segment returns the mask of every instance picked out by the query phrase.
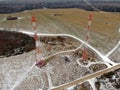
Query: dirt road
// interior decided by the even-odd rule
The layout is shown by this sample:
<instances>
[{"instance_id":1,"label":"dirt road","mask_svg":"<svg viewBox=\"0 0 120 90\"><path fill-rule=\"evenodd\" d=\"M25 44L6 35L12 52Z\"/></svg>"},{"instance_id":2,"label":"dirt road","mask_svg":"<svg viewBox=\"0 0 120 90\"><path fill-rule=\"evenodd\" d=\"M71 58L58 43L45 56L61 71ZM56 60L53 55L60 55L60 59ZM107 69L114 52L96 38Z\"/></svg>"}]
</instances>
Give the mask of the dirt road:
<instances>
[{"instance_id":1,"label":"dirt road","mask_svg":"<svg viewBox=\"0 0 120 90\"><path fill-rule=\"evenodd\" d=\"M120 64L118 64L116 65L111 67L97 72L86 76L81 78L69 83L56 87L51 90L63 90L64 89L72 86L77 85L86 81L93 78L98 77L104 74L109 72L120 68Z\"/></svg>"}]
</instances>

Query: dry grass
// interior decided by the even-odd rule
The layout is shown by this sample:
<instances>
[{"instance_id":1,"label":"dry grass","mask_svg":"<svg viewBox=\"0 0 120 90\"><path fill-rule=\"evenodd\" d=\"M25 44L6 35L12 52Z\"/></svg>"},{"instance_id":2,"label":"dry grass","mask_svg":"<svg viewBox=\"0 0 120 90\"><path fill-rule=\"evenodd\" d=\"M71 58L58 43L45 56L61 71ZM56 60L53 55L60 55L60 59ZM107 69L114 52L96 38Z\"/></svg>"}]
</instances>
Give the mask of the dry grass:
<instances>
[{"instance_id":1,"label":"dry grass","mask_svg":"<svg viewBox=\"0 0 120 90\"><path fill-rule=\"evenodd\" d=\"M44 33L66 33L74 35L82 39L84 39L86 31L87 30L83 29L87 27L88 19L87 21L88 14L92 13L94 14L94 18L92 24L90 33L91 33L90 39L91 37L90 44L92 45L100 50L104 53L109 51L110 49L114 47L115 43L116 44L120 37L120 33L118 33L118 30L120 26L120 13L116 13L100 12L92 12L79 9L47 9L45 10L41 9L37 9L32 11L27 11L19 13L13 14L2 14L0 15L0 19L4 19L6 17L10 15L15 16L24 17L24 18L20 20L10 21L1 22L0 25L0 27L9 28L18 28L26 30L32 30L31 21L31 15L35 15L37 20L37 25L39 32ZM61 14L57 16L56 16L53 14ZM104 49L106 50L103 50Z\"/></svg>"}]
</instances>

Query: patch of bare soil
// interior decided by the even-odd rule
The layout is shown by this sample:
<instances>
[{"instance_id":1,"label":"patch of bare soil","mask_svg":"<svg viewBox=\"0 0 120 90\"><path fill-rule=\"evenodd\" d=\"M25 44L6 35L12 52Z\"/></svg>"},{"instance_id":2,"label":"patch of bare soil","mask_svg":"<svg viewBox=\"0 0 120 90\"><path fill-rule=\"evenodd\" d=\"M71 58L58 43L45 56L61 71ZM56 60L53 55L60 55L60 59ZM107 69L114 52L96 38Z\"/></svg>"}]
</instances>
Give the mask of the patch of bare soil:
<instances>
[{"instance_id":1,"label":"patch of bare soil","mask_svg":"<svg viewBox=\"0 0 120 90\"><path fill-rule=\"evenodd\" d=\"M53 54L57 52L69 50L71 50L75 49L79 47L81 43L76 40L75 40L72 38L67 37L63 36L52 36L54 37L44 36L46 37L42 36L44 37L40 37L40 41L42 48L42 54L43 52L45 57L46 56Z\"/></svg>"},{"instance_id":2,"label":"patch of bare soil","mask_svg":"<svg viewBox=\"0 0 120 90\"><path fill-rule=\"evenodd\" d=\"M104 64L94 64L89 67L92 72L96 72L104 69L108 67Z\"/></svg>"},{"instance_id":3,"label":"patch of bare soil","mask_svg":"<svg viewBox=\"0 0 120 90\"><path fill-rule=\"evenodd\" d=\"M97 90L100 90L100 87L103 87L107 90L120 90L120 69L118 69L116 70L105 74L100 77L97 78L96 86Z\"/></svg>"},{"instance_id":4,"label":"patch of bare soil","mask_svg":"<svg viewBox=\"0 0 120 90\"><path fill-rule=\"evenodd\" d=\"M74 90L94 90L90 87L92 86L88 83L90 82L84 82L86 83L81 83L83 84L77 85L75 88L74 86Z\"/></svg>"}]
</instances>

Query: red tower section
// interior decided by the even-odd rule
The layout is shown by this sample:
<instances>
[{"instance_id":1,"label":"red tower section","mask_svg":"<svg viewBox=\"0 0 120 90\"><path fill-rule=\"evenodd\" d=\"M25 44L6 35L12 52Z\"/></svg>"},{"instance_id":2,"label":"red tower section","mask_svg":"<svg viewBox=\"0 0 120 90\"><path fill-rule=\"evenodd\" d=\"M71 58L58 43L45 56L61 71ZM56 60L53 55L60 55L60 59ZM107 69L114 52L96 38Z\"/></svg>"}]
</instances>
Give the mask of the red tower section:
<instances>
[{"instance_id":1,"label":"red tower section","mask_svg":"<svg viewBox=\"0 0 120 90\"><path fill-rule=\"evenodd\" d=\"M86 42L89 43L89 37L90 27L92 22L93 16L93 14L89 14L88 19L87 32L86 36L85 37ZM87 60L88 56L87 46L85 46L83 51L82 54L83 58L82 56L83 60Z\"/></svg>"},{"instance_id":2,"label":"red tower section","mask_svg":"<svg viewBox=\"0 0 120 90\"><path fill-rule=\"evenodd\" d=\"M34 32L35 46L35 50L36 62L36 66L40 68L44 66L45 65L45 61L43 60L41 60L41 52L42 54L40 47L40 43L39 38L37 34L36 21L35 17L33 15L32 17L32 21Z\"/></svg>"}]
</instances>

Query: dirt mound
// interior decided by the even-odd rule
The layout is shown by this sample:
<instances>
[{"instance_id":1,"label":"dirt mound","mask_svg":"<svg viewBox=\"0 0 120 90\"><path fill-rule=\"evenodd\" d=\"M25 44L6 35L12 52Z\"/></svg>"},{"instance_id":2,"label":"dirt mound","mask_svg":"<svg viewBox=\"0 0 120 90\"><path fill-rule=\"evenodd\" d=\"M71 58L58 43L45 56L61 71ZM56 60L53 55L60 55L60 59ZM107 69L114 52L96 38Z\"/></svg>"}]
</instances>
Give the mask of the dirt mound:
<instances>
[{"instance_id":1,"label":"dirt mound","mask_svg":"<svg viewBox=\"0 0 120 90\"><path fill-rule=\"evenodd\" d=\"M8 57L9 56L21 54L24 52L27 52L33 50L35 47L35 42L34 38L24 34L12 31L0 31L0 56L7 56Z\"/></svg>"}]
</instances>

